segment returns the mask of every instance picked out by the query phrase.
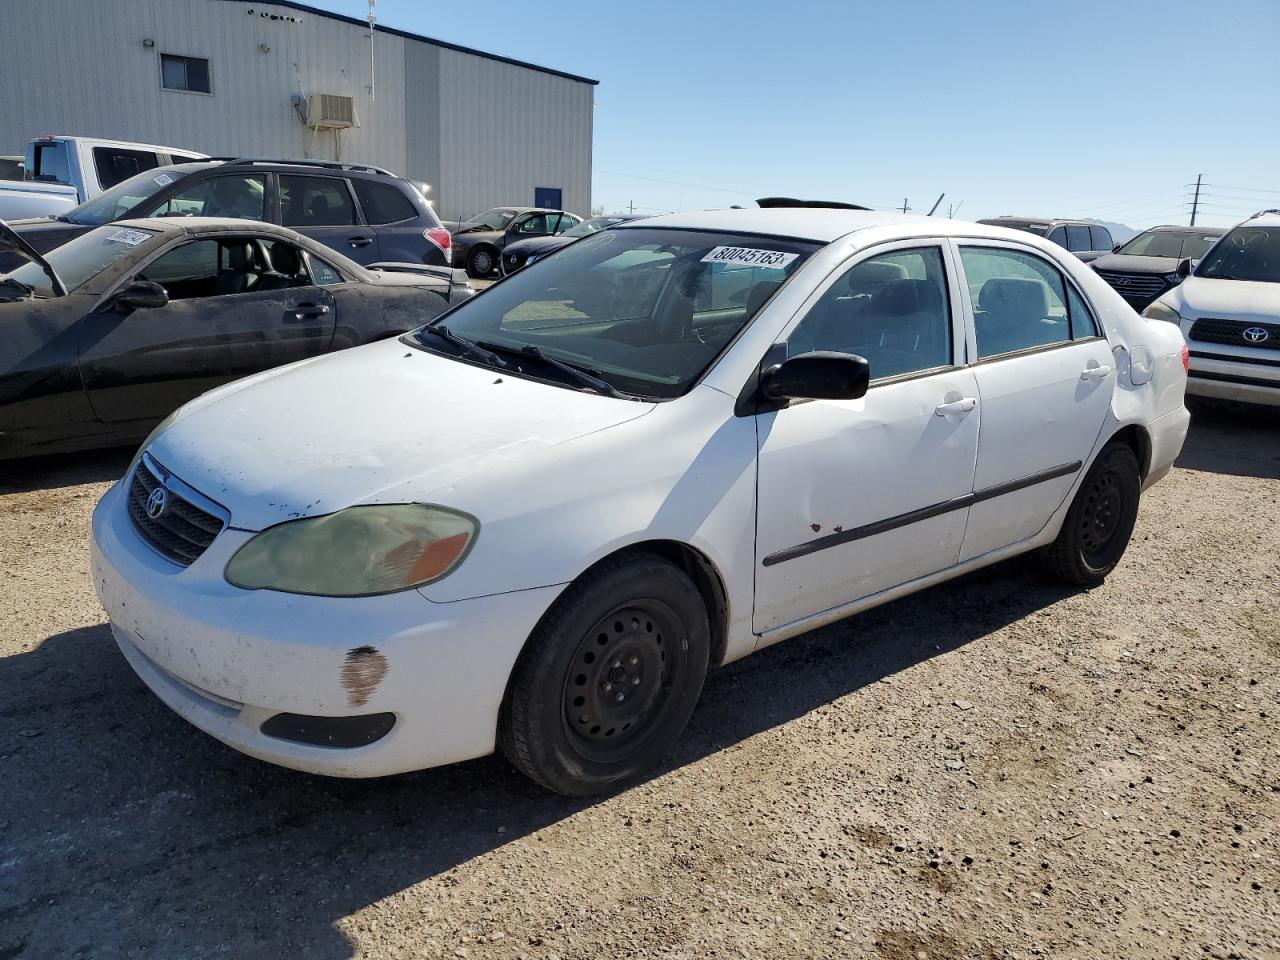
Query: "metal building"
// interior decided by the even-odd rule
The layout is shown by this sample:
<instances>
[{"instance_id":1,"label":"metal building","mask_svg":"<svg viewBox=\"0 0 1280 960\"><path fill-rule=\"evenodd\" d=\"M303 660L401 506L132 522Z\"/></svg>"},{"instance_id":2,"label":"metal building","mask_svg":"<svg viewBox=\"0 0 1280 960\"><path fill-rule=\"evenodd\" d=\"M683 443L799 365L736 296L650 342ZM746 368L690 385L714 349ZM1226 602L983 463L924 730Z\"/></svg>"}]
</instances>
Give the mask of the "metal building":
<instances>
[{"instance_id":1,"label":"metal building","mask_svg":"<svg viewBox=\"0 0 1280 960\"><path fill-rule=\"evenodd\" d=\"M0 37L0 154L21 153L30 138L44 134L82 135L187 147L213 155L312 157L372 163L432 185L431 197L442 218L456 219L495 205L556 205L586 215L590 210L594 80L377 25L371 34L368 22L293 3L246 0L7 0Z\"/></svg>"}]
</instances>

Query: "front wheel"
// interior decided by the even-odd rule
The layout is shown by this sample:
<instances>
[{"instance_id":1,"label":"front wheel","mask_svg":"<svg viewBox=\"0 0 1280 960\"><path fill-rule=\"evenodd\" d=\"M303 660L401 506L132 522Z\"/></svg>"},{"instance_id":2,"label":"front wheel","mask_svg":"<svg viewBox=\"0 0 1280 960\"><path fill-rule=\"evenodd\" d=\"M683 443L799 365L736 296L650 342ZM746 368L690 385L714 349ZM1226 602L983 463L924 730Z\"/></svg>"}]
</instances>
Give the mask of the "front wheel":
<instances>
[{"instance_id":1,"label":"front wheel","mask_svg":"<svg viewBox=\"0 0 1280 960\"><path fill-rule=\"evenodd\" d=\"M1102 450L1088 472L1069 509L1058 537L1040 555L1050 574L1081 587L1101 584L1122 558L1130 539L1138 514L1141 486L1141 473L1135 453L1124 443L1112 443Z\"/></svg>"},{"instance_id":2,"label":"front wheel","mask_svg":"<svg viewBox=\"0 0 1280 960\"><path fill-rule=\"evenodd\" d=\"M471 278L482 279L489 277L492 273L495 265L495 258L492 250L486 247L477 247L470 252L467 261L467 273Z\"/></svg>"},{"instance_id":3,"label":"front wheel","mask_svg":"<svg viewBox=\"0 0 1280 960\"><path fill-rule=\"evenodd\" d=\"M568 589L535 630L511 677L500 720L499 745L512 765L549 790L574 797L595 794L632 781L658 764L687 724L703 687L709 656L709 622L705 604L693 581L676 566L652 554L639 553L606 561Z\"/></svg>"}]
</instances>

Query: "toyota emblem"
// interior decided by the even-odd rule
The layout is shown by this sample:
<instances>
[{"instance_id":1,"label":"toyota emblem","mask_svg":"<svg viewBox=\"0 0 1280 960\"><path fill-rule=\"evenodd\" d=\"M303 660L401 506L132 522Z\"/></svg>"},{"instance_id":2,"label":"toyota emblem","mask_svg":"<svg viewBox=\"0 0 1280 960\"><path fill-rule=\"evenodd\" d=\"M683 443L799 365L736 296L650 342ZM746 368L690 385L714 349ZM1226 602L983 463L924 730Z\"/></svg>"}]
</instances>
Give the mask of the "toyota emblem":
<instances>
[{"instance_id":1,"label":"toyota emblem","mask_svg":"<svg viewBox=\"0 0 1280 960\"><path fill-rule=\"evenodd\" d=\"M1255 326L1244 329L1242 333L1243 338L1250 343L1255 344L1259 344L1263 343L1269 339L1270 333L1265 327Z\"/></svg>"},{"instance_id":2,"label":"toyota emblem","mask_svg":"<svg viewBox=\"0 0 1280 960\"><path fill-rule=\"evenodd\" d=\"M167 490L162 487L156 487L149 495L146 502L146 515L153 520L157 520L166 513L169 504Z\"/></svg>"}]
</instances>

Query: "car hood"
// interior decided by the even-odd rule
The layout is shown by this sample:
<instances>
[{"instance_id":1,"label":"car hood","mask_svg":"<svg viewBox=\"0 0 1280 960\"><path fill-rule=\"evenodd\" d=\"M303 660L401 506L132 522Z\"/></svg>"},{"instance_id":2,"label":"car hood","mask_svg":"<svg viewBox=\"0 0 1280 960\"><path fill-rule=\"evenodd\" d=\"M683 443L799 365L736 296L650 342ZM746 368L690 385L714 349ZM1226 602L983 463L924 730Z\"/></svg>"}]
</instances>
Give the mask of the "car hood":
<instances>
[{"instance_id":1,"label":"car hood","mask_svg":"<svg viewBox=\"0 0 1280 960\"><path fill-rule=\"evenodd\" d=\"M1209 317L1246 320L1255 319L1272 322L1280 312L1280 283L1214 279L1192 276L1162 298L1185 316L1192 318Z\"/></svg>"},{"instance_id":2,"label":"car hood","mask_svg":"<svg viewBox=\"0 0 1280 960\"><path fill-rule=\"evenodd\" d=\"M568 238L561 236L551 236L526 239L507 245L504 250L508 254L516 254L523 257L536 256L543 256L567 245L577 238Z\"/></svg>"},{"instance_id":3,"label":"car hood","mask_svg":"<svg viewBox=\"0 0 1280 960\"><path fill-rule=\"evenodd\" d=\"M1110 254L1096 258L1091 264L1096 270L1117 272L1129 274L1171 274L1175 272L1179 261L1175 258Z\"/></svg>"},{"instance_id":4,"label":"car hood","mask_svg":"<svg viewBox=\"0 0 1280 960\"><path fill-rule=\"evenodd\" d=\"M483 241L494 242L504 235L503 231L487 230L480 230L468 231L463 229L451 234L453 247L468 246Z\"/></svg>"},{"instance_id":5,"label":"car hood","mask_svg":"<svg viewBox=\"0 0 1280 960\"><path fill-rule=\"evenodd\" d=\"M643 416L655 406L527 380L432 354L395 339L275 369L210 392L183 408L175 422L148 447L154 457L179 478L230 510L232 526L253 531L290 519L327 514L354 504L429 501L435 491L478 472L500 470L520 457Z\"/></svg>"}]
</instances>

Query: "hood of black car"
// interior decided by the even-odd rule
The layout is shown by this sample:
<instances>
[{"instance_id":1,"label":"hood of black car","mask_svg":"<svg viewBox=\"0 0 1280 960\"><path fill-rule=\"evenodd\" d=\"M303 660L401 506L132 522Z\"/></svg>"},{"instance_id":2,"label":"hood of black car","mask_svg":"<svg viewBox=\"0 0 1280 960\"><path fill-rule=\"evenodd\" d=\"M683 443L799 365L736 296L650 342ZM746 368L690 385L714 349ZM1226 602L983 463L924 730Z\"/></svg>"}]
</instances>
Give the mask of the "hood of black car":
<instances>
[{"instance_id":1,"label":"hood of black car","mask_svg":"<svg viewBox=\"0 0 1280 960\"><path fill-rule=\"evenodd\" d=\"M486 230L478 230L476 231L460 231L452 234L453 246L455 250L461 247L468 247L478 242L484 242L495 243L504 235L502 231Z\"/></svg>"},{"instance_id":2,"label":"hood of black car","mask_svg":"<svg viewBox=\"0 0 1280 960\"><path fill-rule=\"evenodd\" d=\"M1109 254L1093 260L1091 265L1097 270L1130 274L1170 274L1176 271L1178 258L1140 256L1116 254Z\"/></svg>"}]
</instances>

